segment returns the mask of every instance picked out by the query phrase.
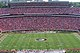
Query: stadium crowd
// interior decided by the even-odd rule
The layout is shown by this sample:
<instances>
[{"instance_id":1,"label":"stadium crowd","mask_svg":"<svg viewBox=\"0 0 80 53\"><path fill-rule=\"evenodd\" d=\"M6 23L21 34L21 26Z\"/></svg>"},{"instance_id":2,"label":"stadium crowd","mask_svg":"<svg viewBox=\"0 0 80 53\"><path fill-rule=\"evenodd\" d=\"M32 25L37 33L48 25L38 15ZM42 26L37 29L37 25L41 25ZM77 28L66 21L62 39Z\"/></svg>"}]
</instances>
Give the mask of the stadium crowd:
<instances>
[{"instance_id":1,"label":"stadium crowd","mask_svg":"<svg viewBox=\"0 0 80 53\"><path fill-rule=\"evenodd\" d=\"M8 50L1 50L0 53L65 53L67 51L65 50L16 50L14 49L10 51Z\"/></svg>"},{"instance_id":2,"label":"stadium crowd","mask_svg":"<svg viewBox=\"0 0 80 53\"><path fill-rule=\"evenodd\" d=\"M31 13L35 14L33 13L40 13L47 14L45 13L50 14L80 14L80 8L37 8L39 7L33 8L34 7L30 8L25 8L27 7L23 8L22 7L20 8L0 8L0 12L1 16L3 14L23 14L27 13L26 14Z\"/></svg>"},{"instance_id":3,"label":"stadium crowd","mask_svg":"<svg viewBox=\"0 0 80 53\"><path fill-rule=\"evenodd\" d=\"M14 7L23 6L69 6L70 5L69 2L33 2L25 3L27 2L23 2L21 3L9 3L10 7Z\"/></svg>"},{"instance_id":4,"label":"stadium crowd","mask_svg":"<svg viewBox=\"0 0 80 53\"><path fill-rule=\"evenodd\" d=\"M71 17L20 17L22 18L18 17L16 18L6 18L2 19L4 18L0 19L0 27L2 30L3 31L9 31L14 30L12 31L21 30L34 30L32 31L38 30L36 31L40 30L44 31L53 30L73 30L71 31L80 29L80 18L73 17L75 18Z\"/></svg>"}]
</instances>

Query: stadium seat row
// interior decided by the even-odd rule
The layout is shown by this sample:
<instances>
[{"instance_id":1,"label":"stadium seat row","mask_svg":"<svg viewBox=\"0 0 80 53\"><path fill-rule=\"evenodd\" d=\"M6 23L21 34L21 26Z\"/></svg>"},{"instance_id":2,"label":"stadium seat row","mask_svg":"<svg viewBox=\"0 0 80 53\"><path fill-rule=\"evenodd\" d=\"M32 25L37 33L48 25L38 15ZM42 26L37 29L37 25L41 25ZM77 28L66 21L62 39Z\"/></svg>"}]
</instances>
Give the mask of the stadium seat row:
<instances>
[{"instance_id":1,"label":"stadium seat row","mask_svg":"<svg viewBox=\"0 0 80 53\"><path fill-rule=\"evenodd\" d=\"M15 18L1 18L0 21L0 29L2 29L2 31L7 31L8 29L8 31L12 30L16 31L14 30L35 30L33 31L38 30L39 32L39 30L43 31L50 30L76 30L80 29L80 18L73 17L75 18L71 17L20 17L22 18L18 17L17 18L13 17Z\"/></svg>"},{"instance_id":2,"label":"stadium seat row","mask_svg":"<svg viewBox=\"0 0 80 53\"><path fill-rule=\"evenodd\" d=\"M55 14L80 14L80 8L0 8L0 14L18 14L31 13L45 13L52 14L50 13Z\"/></svg>"}]
</instances>

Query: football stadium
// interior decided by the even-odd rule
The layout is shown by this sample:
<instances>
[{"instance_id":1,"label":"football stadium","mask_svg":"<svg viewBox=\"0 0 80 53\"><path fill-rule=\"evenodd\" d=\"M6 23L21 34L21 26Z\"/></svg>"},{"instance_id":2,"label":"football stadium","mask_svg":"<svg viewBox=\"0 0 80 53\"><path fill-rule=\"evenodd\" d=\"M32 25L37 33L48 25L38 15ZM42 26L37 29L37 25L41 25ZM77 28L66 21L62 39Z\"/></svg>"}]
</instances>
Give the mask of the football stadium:
<instances>
[{"instance_id":1,"label":"football stadium","mask_svg":"<svg viewBox=\"0 0 80 53\"><path fill-rule=\"evenodd\" d=\"M9 2L6 4L5 2L6 6L7 7L0 8L0 53L80 53L80 8L78 7L74 7L70 2L66 1L62 1L46 2L40 2L36 1L38 2Z\"/></svg>"}]
</instances>

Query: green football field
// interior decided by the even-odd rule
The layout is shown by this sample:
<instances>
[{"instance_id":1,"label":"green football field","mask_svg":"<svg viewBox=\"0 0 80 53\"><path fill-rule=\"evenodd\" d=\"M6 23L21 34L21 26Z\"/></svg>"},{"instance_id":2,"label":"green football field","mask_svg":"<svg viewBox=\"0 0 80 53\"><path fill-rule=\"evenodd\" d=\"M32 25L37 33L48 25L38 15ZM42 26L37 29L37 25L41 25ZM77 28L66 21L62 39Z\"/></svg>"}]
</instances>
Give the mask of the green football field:
<instances>
[{"instance_id":1,"label":"green football field","mask_svg":"<svg viewBox=\"0 0 80 53\"><path fill-rule=\"evenodd\" d=\"M14 49L60 49L73 48L80 48L80 38L74 33L34 33L28 34L30 33L26 34L28 33L25 34L17 33L5 33L3 34L8 36L4 39L4 40L0 42L0 49L4 50L9 49L7 50ZM36 41L38 40L35 40L39 38L44 38L47 40L43 41Z\"/></svg>"}]
</instances>

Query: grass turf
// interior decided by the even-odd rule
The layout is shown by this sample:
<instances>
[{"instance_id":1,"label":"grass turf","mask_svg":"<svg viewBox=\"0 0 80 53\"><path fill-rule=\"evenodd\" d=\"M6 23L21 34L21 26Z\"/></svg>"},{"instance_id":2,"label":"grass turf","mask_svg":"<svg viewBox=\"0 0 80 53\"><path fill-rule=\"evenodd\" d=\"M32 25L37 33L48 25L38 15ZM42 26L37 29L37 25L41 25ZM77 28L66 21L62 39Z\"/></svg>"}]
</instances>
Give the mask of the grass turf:
<instances>
[{"instance_id":1,"label":"grass turf","mask_svg":"<svg viewBox=\"0 0 80 53\"><path fill-rule=\"evenodd\" d=\"M72 33L34 33L28 34L14 33L8 33L8 35L0 44L0 49L4 50L9 49L7 50L14 49L60 49L73 48L80 48L80 40ZM43 42L36 41L37 38L45 38L48 40L45 41L41 41ZM6 34L5 33L5 35L6 35Z\"/></svg>"}]
</instances>

